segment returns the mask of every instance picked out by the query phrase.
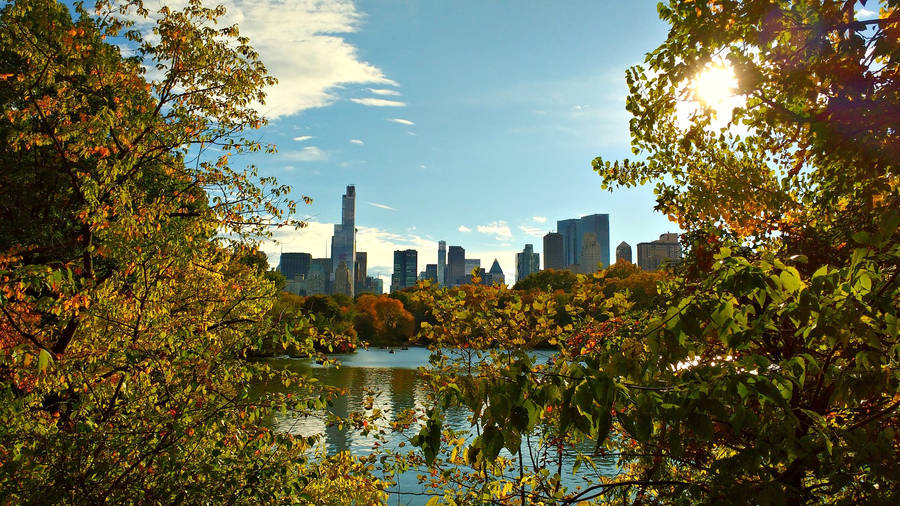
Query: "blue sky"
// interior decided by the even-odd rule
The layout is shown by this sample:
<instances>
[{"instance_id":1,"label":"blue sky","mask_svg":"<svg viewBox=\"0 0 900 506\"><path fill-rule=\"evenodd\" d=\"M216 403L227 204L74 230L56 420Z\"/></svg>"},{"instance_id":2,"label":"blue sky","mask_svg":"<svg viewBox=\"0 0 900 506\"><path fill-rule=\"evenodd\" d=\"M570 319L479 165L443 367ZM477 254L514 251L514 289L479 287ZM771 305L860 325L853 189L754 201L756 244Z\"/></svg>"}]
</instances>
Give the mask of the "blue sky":
<instances>
[{"instance_id":1,"label":"blue sky","mask_svg":"<svg viewBox=\"0 0 900 506\"><path fill-rule=\"evenodd\" d=\"M514 254L529 242L541 253L543 235L559 220L594 213L610 213L611 247L623 240L635 246L675 227L653 209L652 188L604 192L589 163L598 154L608 159L629 157L624 72L664 40L666 27L657 17L655 1L624 2L594 1L553 2L272 0L225 0L229 22L237 22L279 82L263 109L272 121L261 132L261 141L278 145L278 155L253 160L265 175L274 175L315 201L299 210L311 226L296 232L278 232L278 242L262 245L274 264L279 251L306 251L324 257L332 224L340 220L340 198L347 184L357 185L358 249L369 251L369 273L389 279L393 249L418 248L420 269L436 260L437 240L465 247L469 258L481 258L484 267L498 257L508 280L514 278Z\"/></svg>"}]
</instances>

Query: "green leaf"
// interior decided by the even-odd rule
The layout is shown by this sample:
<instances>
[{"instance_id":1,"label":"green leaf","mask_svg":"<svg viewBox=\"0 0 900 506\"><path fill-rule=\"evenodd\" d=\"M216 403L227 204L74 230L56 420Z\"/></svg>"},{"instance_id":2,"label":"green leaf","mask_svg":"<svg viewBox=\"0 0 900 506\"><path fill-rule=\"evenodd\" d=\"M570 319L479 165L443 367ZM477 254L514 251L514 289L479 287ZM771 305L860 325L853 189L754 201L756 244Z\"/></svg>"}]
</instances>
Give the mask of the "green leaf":
<instances>
[{"instance_id":1,"label":"green leaf","mask_svg":"<svg viewBox=\"0 0 900 506\"><path fill-rule=\"evenodd\" d=\"M796 292L801 286L801 281L799 275L795 269L789 267L786 269L781 271L779 277L785 290L792 292Z\"/></svg>"},{"instance_id":2,"label":"green leaf","mask_svg":"<svg viewBox=\"0 0 900 506\"><path fill-rule=\"evenodd\" d=\"M489 462L493 462L499 454L504 445L504 438L502 432L494 425L485 427L482 437L482 447L484 459Z\"/></svg>"},{"instance_id":3,"label":"green leaf","mask_svg":"<svg viewBox=\"0 0 900 506\"><path fill-rule=\"evenodd\" d=\"M45 349L41 349L39 354L38 367L39 371L44 371L52 360L51 354Z\"/></svg>"}]
</instances>

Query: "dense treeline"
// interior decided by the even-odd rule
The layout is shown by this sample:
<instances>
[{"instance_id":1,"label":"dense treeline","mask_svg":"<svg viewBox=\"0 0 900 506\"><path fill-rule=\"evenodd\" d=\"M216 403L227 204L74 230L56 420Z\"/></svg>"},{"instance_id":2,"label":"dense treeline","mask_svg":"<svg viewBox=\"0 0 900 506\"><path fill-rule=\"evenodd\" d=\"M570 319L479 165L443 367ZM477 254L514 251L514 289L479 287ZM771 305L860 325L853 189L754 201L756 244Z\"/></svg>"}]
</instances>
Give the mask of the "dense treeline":
<instances>
[{"instance_id":1,"label":"dense treeline","mask_svg":"<svg viewBox=\"0 0 900 506\"><path fill-rule=\"evenodd\" d=\"M656 285L670 277L666 271L644 271L626 261L620 262L592 276L577 275L568 271L540 271L521 281L511 290L503 286L464 285L449 289L442 289L427 283L388 295L361 294L353 300L344 294L302 296L281 292L270 312L275 322L288 325L293 333L309 335L315 350L321 353L344 353L354 351L362 346L396 347L430 344L428 332L421 332L424 323L426 329L435 323L432 303L419 292L427 292L438 300L445 297L486 298L496 307L532 307L536 316L552 310L529 304L534 300L549 296L553 299L553 315L555 323L561 328L572 324L576 316L584 311L583 307L567 307L574 303L583 306L587 299L576 300L574 296L578 291L590 290L607 299L619 293L637 308L645 309L663 304ZM281 348L272 342L266 342L256 353L264 356L276 354L301 355L308 352L299 347ZM542 347L554 346L546 339L535 344Z\"/></svg>"}]
</instances>

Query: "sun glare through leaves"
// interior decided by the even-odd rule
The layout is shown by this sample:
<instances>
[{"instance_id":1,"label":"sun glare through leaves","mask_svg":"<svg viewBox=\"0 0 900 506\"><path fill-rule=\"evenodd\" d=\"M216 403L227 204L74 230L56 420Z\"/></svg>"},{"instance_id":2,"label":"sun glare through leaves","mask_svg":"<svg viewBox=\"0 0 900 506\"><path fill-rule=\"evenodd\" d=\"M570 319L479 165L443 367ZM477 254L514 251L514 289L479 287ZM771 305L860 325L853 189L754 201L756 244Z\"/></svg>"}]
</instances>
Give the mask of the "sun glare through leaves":
<instances>
[{"instance_id":1,"label":"sun glare through leaves","mask_svg":"<svg viewBox=\"0 0 900 506\"><path fill-rule=\"evenodd\" d=\"M721 64L717 64L708 66L698 74L693 83L692 88L696 100L703 104L704 106L719 110L727 106L730 101L734 98L737 87L737 81L733 70L730 66Z\"/></svg>"}]
</instances>

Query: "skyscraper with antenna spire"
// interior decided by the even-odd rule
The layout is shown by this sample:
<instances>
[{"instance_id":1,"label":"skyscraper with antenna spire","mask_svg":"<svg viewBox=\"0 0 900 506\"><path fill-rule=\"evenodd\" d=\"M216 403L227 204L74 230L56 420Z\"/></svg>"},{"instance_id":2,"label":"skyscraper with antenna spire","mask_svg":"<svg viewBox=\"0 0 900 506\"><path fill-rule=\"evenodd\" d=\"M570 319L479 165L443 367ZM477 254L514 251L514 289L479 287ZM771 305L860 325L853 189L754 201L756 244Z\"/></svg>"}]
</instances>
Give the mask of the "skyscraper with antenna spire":
<instances>
[{"instance_id":1,"label":"skyscraper with antenna spire","mask_svg":"<svg viewBox=\"0 0 900 506\"><path fill-rule=\"evenodd\" d=\"M342 199L342 219L340 224L335 224L331 247L332 269L332 280L342 263L347 267L351 282L347 284L349 291L348 295L352 297L354 293L353 281L355 277L356 243L355 210L355 185L348 185ZM342 275L346 275L342 270Z\"/></svg>"}]
</instances>

